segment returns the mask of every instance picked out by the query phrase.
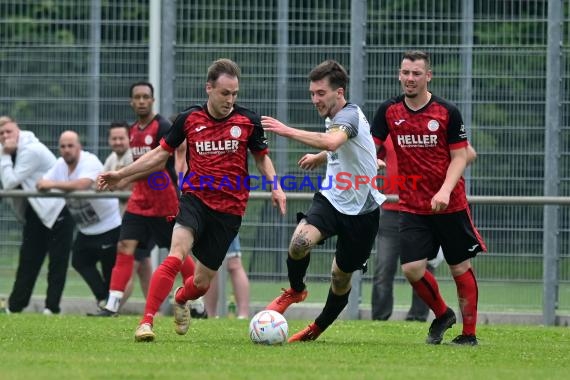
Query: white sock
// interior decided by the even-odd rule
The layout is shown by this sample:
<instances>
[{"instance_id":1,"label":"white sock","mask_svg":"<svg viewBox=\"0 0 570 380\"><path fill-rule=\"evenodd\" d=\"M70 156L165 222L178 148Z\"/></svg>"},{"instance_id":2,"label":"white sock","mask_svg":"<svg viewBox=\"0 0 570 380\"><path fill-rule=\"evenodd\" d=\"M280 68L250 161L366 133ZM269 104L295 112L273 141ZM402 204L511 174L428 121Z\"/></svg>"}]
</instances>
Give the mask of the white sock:
<instances>
[{"instance_id":1,"label":"white sock","mask_svg":"<svg viewBox=\"0 0 570 380\"><path fill-rule=\"evenodd\" d=\"M108 310L116 313L118 311L121 299L123 298L124 292L120 291L111 290L109 293L109 297L106 304L105 308Z\"/></svg>"}]
</instances>

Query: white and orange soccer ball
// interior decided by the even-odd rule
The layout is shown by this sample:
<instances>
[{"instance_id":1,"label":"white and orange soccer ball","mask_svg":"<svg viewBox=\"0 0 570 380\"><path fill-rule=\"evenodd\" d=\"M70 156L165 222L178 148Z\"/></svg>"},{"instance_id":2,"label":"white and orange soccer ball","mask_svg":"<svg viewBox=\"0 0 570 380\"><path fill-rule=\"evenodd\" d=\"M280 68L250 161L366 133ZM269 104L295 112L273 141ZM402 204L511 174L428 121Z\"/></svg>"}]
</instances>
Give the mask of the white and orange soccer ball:
<instances>
[{"instance_id":1,"label":"white and orange soccer ball","mask_svg":"<svg viewBox=\"0 0 570 380\"><path fill-rule=\"evenodd\" d=\"M251 320L249 326L249 334L251 341L258 344L273 345L278 345L286 343L288 335L288 323L282 314L272 310L262 310L255 315Z\"/></svg>"}]
</instances>

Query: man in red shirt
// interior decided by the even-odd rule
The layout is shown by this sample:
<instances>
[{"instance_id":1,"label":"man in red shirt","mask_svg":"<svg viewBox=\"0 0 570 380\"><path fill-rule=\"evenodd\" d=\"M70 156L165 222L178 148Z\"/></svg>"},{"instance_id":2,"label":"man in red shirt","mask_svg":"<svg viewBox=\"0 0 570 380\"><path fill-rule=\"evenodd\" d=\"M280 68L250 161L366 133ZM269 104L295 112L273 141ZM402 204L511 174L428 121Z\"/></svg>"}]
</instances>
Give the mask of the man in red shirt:
<instances>
[{"instance_id":1,"label":"man in red shirt","mask_svg":"<svg viewBox=\"0 0 570 380\"><path fill-rule=\"evenodd\" d=\"M392 314L394 303L394 280L400 255L399 212L399 204L384 202L381 211L378 236L378 245L375 260L372 285L371 306L371 315L373 320L388 320ZM421 181L421 177L405 178L398 174L398 164L392 140L389 135L378 151L379 165L386 168L383 182L379 183L380 189L384 194L399 195L399 189L405 186L415 191L417 181ZM406 321L416 321L425 322L429 314L429 308L412 288L412 301L406 316ZM433 274L437 266L443 259L438 249L434 257L428 257L427 270ZM468 165L476 159L476 151L468 144L467 149L467 161Z\"/></svg>"},{"instance_id":2,"label":"man in red shirt","mask_svg":"<svg viewBox=\"0 0 570 380\"><path fill-rule=\"evenodd\" d=\"M155 184L151 179L148 172L135 182L123 216L119 241L117 247L117 254L111 277L109 295L106 306L94 314L87 315L103 317L116 316L127 285L132 275L137 246L145 247L151 237L160 248L170 248L173 223L167 219L176 215L178 208L178 197L176 185L176 175L174 171L174 159L170 154L153 175L154 179L169 182L173 182L158 191ZM139 82L133 84L130 89L130 104L137 116L137 121L130 127L130 148L135 162L145 154L158 146L161 138L167 134L171 126L169 121L160 115L153 112L154 96L153 86L147 82ZM188 257L181 269L183 279L188 277L194 272L194 265L192 259ZM125 183L121 183L117 188L123 188Z\"/></svg>"},{"instance_id":3,"label":"man in red shirt","mask_svg":"<svg viewBox=\"0 0 570 380\"><path fill-rule=\"evenodd\" d=\"M388 100L379 106L372 125L372 134L379 147L390 134L396 152L399 174L405 178L421 177L415 190L405 187L400 192L400 239L402 271L416 292L433 311L436 317L430 327L426 342L430 344L440 344L444 334L456 321L455 313L445 302L440 293L436 279L426 268L428 258L435 256L434 252L440 245L455 281L463 320L463 333L453 339L451 343L463 345L477 345L476 330L478 291L476 278L471 266L471 258L486 250L485 244L473 224L466 198L464 180L462 176L467 163L467 137L460 112L454 105L428 91L427 87L432 75L428 54L420 51L405 52L400 69L399 78L404 94Z\"/></svg>"},{"instance_id":4,"label":"man in red shirt","mask_svg":"<svg viewBox=\"0 0 570 380\"><path fill-rule=\"evenodd\" d=\"M169 255L156 270L152 278L143 317L135 333L135 341L153 341L155 337L152 327L154 315L173 287L174 279L182 263L191 250L197 260L194 274L175 293L174 315L176 332L181 335L187 334L191 317L186 301L196 299L205 294L218 269L221 265L232 240L237 235L249 196L247 149L252 152L258 169L272 185L272 200L284 215L286 202L285 195L279 186L272 162L268 155L268 147L259 115L235 103L239 89L240 68L230 59L219 59L208 68L206 87L208 98L206 104L190 107L177 117L170 132L160 141L160 145L132 164L116 172L103 173L99 179L99 189L112 188L125 179L137 177L161 167L175 149L186 140L188 171L181 184L182 191L176 223L172 235L172 243Z\"/></svg>"}]
</instances>

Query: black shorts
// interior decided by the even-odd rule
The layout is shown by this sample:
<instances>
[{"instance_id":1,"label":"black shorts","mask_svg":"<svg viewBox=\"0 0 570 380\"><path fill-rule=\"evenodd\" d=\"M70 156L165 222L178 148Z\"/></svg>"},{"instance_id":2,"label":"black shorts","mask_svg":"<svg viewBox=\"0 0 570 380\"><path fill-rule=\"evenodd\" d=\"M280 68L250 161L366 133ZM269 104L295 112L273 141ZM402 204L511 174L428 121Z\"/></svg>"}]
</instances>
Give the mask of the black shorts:
<instances>
[{"instance_id":1,"label":"black shorts","mask_svg":"<svg viewBox=\"0 0 570 380\"><path fill-rule=\"evenodd\" d=\"M369 213L357 215L347 215L339 212L331 204L321 193L315 193L311 206L305 217L306 221L318 229L325 238L337 235L337 239L335 255L337 265L344 273L350 273L360 269L365 269L368 260L377 235L379 223L379 207Z\"/></svg>"},{"instance_id":2,"label":"black shorts","mask_svg":"<svg viewBox=\"0 0 570 380\"><path fill-rule=\"evenodd\" d=\"M432 258L437 254L439 246L441 246L447 263L451 265L456 265L475 256L480 252L486 252L486 246L473 223L468 209L445 214L436 214L424 215L401 212L399 223L401 254L401 264Z\"/></svg>"},{"instance_id":3,"label":"black shorts","mask_svg":"<svg viewBox=\"0 0 570 380\"><path fill-rule=\"evenodd\" d=\"M125 212L123 216L120 235L120 240L134 240L138 241L137 249L151 249L150 242L153 240L158 247L170 249L173 228L174 222L167 221L166 217L151 217Z\"/></svg>"},{"instance_id":4,"label":"black shorts","mask_svg":"<svg viewBox=\"0 0 570 380\"><path fill-rule=\"evenodd\" d=\"M210 269L217 271L222 264L231 243L237 234L241 225L242 217L237 215L219 212L212 209L207 206L200 200L196 197L190 194L184 194L180 197L179 208L179 212L176 218L176 223L186 227L191 228L194 232L194 244L192 248L192 252L197 259L204 265Z\"/></svg>"},{"instance_id":5,"label":"black shorts","mask_svg":"<svg viewBox=\"0 0 570 380\"><path fill-rule=\"evenodd\" d=\"M98 255L99 254L110 254L115 255L120 232L120 226L101 234L93 235L87 235L78 231L75 240L74 239L72 250L75 256L76 252L80 252Z\"/></svg>"},{"instance_id":6,"label":"black shorts","mask_svg":"<svg viewBox=\"0 0 570 380\"><path fill-rule=\"evenodd\" d=\"M154 240L150 237L147 242L144 245L138 244L134 254L135 258L136 261L140 262L148 258L150 258L152 249L154 248L155 244Z\"/></svg>"}]
</instances>

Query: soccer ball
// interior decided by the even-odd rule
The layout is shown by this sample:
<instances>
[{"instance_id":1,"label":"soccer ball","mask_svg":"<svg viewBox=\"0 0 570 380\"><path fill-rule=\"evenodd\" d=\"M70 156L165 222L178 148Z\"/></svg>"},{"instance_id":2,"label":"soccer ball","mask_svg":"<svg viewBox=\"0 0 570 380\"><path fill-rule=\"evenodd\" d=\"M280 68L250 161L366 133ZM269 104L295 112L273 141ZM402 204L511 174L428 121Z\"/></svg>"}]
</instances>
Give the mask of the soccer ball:
<instances>
[{"instance_id":1,"label":"soccer ball","mask_svg":"<svg viewBox=\"0 0 570 380\"><path fill-rule=\"evenodd\" d=\"M249 334L251 341L258 344L273 345L285 344L288 336L288 325L286 320L282 314L272 310L264 310L257 313L251 320L249 326Z\"/></svg>"}]
</instances>

